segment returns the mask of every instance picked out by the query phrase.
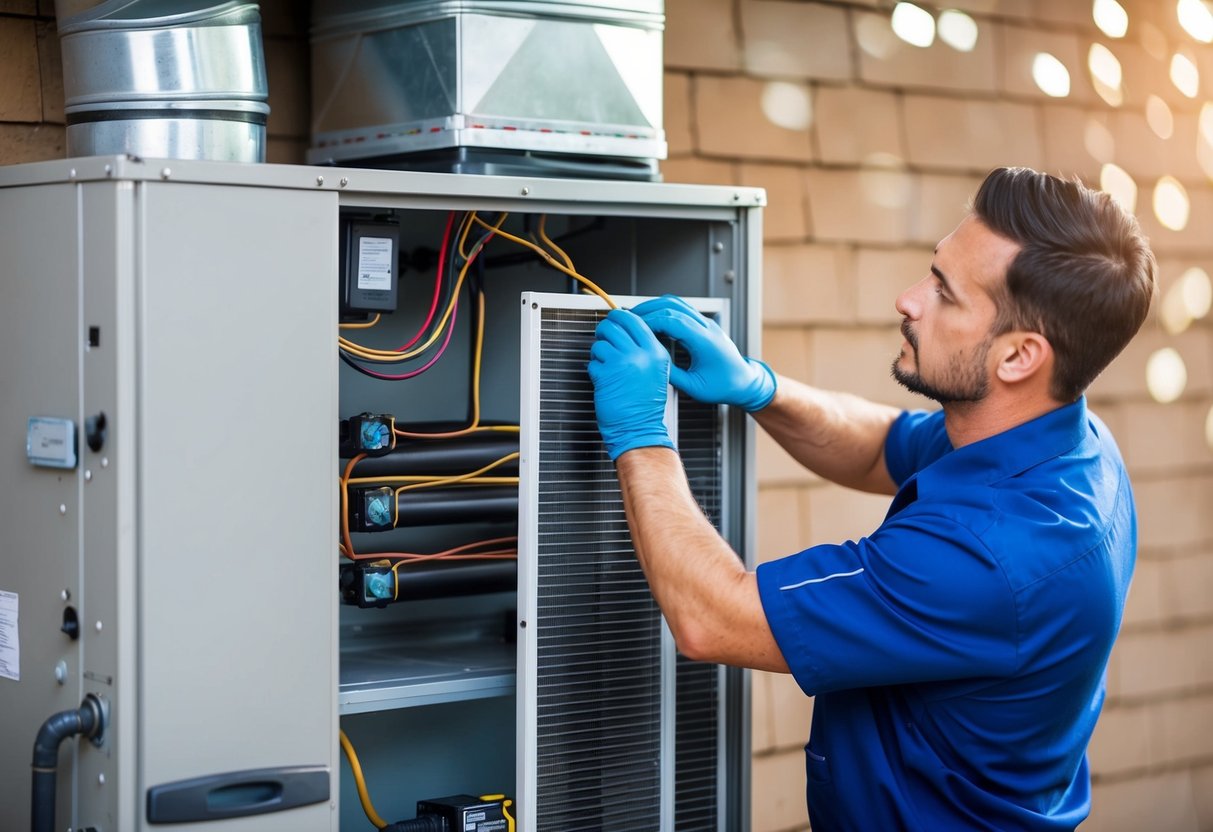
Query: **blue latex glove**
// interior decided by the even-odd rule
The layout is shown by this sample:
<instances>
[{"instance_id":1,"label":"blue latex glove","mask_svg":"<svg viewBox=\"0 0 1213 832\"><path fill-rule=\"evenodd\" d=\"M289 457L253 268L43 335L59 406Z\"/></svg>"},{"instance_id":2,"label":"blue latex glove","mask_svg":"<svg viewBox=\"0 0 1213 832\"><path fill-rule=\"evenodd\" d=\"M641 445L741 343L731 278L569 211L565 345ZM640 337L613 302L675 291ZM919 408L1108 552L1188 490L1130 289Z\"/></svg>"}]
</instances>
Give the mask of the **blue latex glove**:
<instances>
[{"instance_id":1,"label":"blue latex glove","mask_svg":"<svg viewBox=\"0 0 1213 832\"><path fill-rule=\"evenodd\" d=\"M594 399L599 428L609 456L613 461L626 451L640 447L674 447L664 423L670 365L670 357L653 332L632 312L616 308L598 325L588 368L594 387Z\"/></svg>"},{"instance_id":2,"label":"blue latex glove","mask_svg":"<svg viewBox=\"0 0 1213 832\"><path fill-rule=\"evenodd\" d=\"M735 345L715 322L702 315L681 298L671 294L638 304L633 311L655 332L666 335L681 343L690 355L690 366L685 369L671 367L671 382L676 388L701 402L733 405L752 413L767 406L775 395L776 383L774 372L762 361L742 356Z\"/></svg>"}]
</instances>

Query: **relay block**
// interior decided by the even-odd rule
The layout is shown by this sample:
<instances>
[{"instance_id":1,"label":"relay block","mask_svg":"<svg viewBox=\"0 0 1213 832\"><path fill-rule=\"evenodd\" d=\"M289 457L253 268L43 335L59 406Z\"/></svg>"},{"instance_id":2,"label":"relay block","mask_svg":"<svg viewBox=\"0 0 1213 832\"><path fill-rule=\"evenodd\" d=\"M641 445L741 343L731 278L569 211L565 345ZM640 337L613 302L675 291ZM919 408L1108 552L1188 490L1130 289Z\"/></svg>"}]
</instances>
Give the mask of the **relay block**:
<instances>
[{"instance_id":1,"label":"relay block","mask_svg":"<svg viewBox=\"0 0 1213 832\"><path fill-rule=\"evenodd\" d=\"M340 253L342 280L341 311L344 316L372 313L394 312L397 307L400 255L400 224L393 218L377 217L373 218L343 218L340 240Z\"/></svg>"}]
</instances>

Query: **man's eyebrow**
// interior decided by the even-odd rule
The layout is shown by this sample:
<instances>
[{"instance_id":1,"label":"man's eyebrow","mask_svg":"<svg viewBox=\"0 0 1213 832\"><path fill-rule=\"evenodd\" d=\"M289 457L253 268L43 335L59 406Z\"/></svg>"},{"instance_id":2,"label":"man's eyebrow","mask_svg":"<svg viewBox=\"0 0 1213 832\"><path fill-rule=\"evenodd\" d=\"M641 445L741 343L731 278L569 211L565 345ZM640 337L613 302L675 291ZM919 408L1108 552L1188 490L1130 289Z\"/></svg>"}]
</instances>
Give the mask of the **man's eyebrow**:
<instances>
[{"instance_id":1,"label":"man's eyebrow","mask_svg":"<svg viewBox=\"0 0 1213 832\"><path fill-rule=\"evenodd\" d=\"M932 273L943 285L946 292L954 297L956 296L951 283L938 267L932 264L930 269Z\"/></svg>"}]
</instances>

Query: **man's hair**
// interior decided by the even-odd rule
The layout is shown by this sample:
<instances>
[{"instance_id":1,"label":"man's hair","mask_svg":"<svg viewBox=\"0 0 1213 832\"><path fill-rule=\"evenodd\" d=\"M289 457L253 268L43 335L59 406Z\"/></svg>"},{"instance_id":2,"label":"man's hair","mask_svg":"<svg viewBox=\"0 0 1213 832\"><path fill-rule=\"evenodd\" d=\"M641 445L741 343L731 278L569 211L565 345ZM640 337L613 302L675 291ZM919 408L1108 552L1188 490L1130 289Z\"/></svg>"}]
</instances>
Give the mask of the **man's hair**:
<instances>
[{"instance_id":1,"label":"man's hair","mask_svg":"<svg viewBox=\"0 0 1213 832\"><path fill-rule=\"evenodd\" d=\"M998 312L991 335L1018 330L1038 332L1048 340L1056 357L1049 393L1058 401L1074 402L1135 335L1147 315L1155 290L1155 259L1135 218L1107 194L1067 180L1025 168L1000 168L990 173L974 197L973 214L992 231L1018 244L1020 249L1008 267L1004 288L994 295Z\"/></svg>"}]
</instances>

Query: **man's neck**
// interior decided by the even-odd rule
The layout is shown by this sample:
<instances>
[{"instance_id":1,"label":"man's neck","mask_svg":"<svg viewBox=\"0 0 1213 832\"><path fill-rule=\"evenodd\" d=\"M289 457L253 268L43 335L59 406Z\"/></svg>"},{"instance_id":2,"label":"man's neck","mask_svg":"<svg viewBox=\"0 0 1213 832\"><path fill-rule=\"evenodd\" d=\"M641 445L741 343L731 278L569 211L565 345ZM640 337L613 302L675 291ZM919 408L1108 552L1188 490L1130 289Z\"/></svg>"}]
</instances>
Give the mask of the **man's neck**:
<instances>
[{"instance_id":1,"label":"man's neck","mask_svg":"<svg viewBox=\"0 0 1213 832\"><path fill-rule=\"evenodd\" d=\"M990 395L978 402L957 402L943 405L945 428L953 448L959 448L991 437L1026 423L1064 405L1049 396L1025 397L997 396Z\"/></svg>"}]
</instances>

